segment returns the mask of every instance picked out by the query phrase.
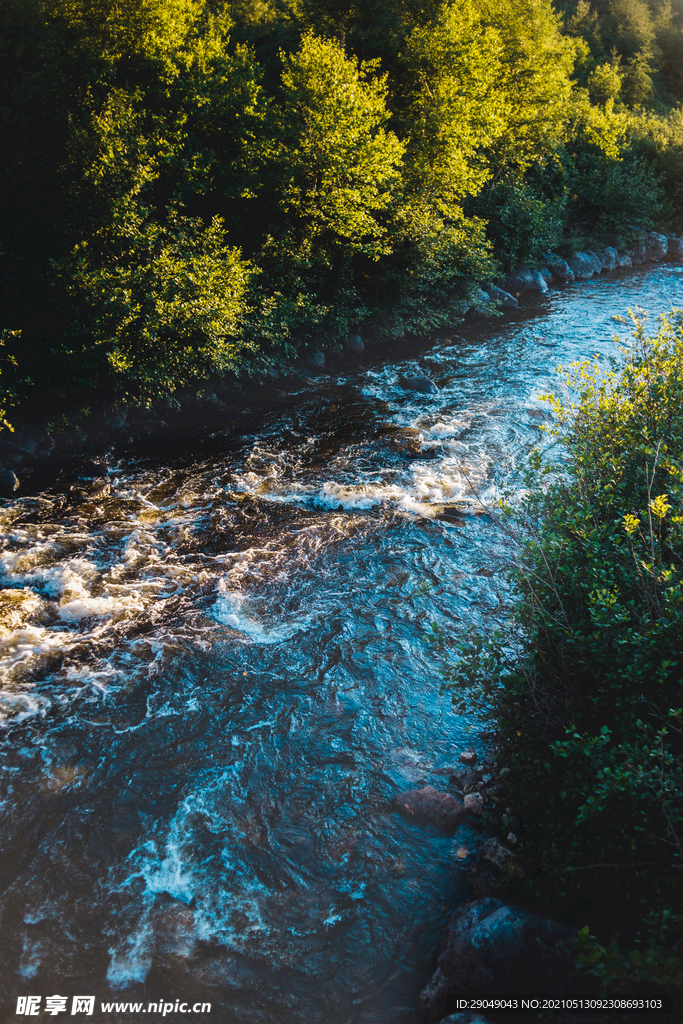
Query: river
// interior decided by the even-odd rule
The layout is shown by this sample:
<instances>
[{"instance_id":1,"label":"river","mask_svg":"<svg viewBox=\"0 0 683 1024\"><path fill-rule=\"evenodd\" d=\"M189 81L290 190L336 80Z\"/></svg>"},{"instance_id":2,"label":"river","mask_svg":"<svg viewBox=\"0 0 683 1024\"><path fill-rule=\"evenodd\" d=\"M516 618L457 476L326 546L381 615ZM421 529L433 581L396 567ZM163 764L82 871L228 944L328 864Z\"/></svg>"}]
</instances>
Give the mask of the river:
<instances>
[{"instance_id":1,"label":"river","mask_svg":"<svg viewBox=\"0 0 683 1024\"><path fill-rule=\"evenodd\" d=\"M431 973L449 911L464 895L451 837L412 825L390 811L395 793L427 783L443 789L461 748L477 743L478 723L454 716L448 698L439 695L440 661L424 636L435 622L451 637L473 622L488 628L505 612L505 543L478 503L519 484L519 470L549 414L538 394L558 389L557 364L614 353L615 316L638 304L654 313L683 303L683 267L664 266L582 282L537 299L502 319L469 324L440 339L374 352L340 371L281 389L267 406L244 413L235 429L119 452L109 460L110 495L88 495L51 488L2 504L0 803L2 816L0 867L0 995L9 1021L19 995L94 995L98 1000L211 1002L211 1014L171 1014L171 1019L237 1024L414 1024L419 991ZM428 373L440 387L436 396L402 390L396 380L410 373ZM142 1017L96 1010L94 1019L131 1022Z\"/></svg>"}]
</instances>

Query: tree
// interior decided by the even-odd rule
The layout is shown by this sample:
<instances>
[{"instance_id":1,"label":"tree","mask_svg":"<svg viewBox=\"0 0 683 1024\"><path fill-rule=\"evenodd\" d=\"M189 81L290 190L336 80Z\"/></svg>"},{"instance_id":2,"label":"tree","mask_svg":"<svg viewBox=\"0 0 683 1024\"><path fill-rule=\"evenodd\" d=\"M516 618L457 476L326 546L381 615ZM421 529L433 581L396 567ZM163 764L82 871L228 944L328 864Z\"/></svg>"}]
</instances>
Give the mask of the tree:
<instances>
[{"instance_id":1,"label":"tree","mask_svg":"<svg viewBox=\"0 0 683 1024\"><path fill-rule=\"evenodd\" d=\"M239 349L236 331L250 270L237 249L228 247L219 217L205 228L200 219L187 217L173 204L160 217L152 202L161 162L174 159L173 140L163 134L163 124L137 109L136 98L121 90L112 92L101 110L94 109L72 137L72 153L82 173L74 192L87 233L68 256L53 263L55 276L75 303L77 315L71 329L70 357L79 359L78 375L85 386L94 387L109 374L118 393L145 402L173 391L198 377L235 368Z\"/></svg>"},{"instance_id":2,"label":"tree","mask_svg":"<svg viewBox=\"0 0 683 1024\"><path fill-rule=\"evenodd\" d=\"M295 55L281 54L284 65L277 137L270 152L271 181L290 236L308 249L315 243L343 250L345 258L358 252L374 260L387 251L387 228L380 215L392 206L400 175L403 147L395 135L383 127L389 116L386 106L386 78L373 76L377 66L347 58L339 45L308 34Z\"/></svg>"}]
</instances>

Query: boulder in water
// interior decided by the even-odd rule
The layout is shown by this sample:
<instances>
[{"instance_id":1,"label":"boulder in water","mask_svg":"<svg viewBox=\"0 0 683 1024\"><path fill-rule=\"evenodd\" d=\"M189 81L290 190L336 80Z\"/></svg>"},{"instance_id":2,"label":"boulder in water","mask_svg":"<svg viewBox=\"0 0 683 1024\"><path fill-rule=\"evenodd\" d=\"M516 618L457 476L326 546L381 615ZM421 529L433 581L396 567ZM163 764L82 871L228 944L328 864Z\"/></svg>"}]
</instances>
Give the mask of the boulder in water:
<instances>
[{"instance_id":1,"label":"boulder in water","mask_svg":"<svg viewBox=\"0 0 683 1024\"><path fill-rule=\"evenodd\" d=\"M465 795L463 805L465 810L472 815L476 817L480 817L483 815L484 807L484 802L481 793L477 792L473 792Z\"/></svg>"},{"instance_id":2,"label":"boulder in water","mask_svg":"<svg viewBox=\"0 0 683 1024\"><path fill-rule=\"evenodd\" d=\"M426 786L418 790L412 790L401 793L395 797L393 805L398 812L408 819L420 824L431 824L443 831L453 831L462 820L465 812L462 804L451 795L437 790L431 786Z\"/></svg>"},{"instance_id":3,"label":"boulder in water","mask_svg":"<svg viewBox=\"0 0 683 1024\"><path fill-rule=\"evenodd\" d=\"M529 291L538 290L538 282L532 271L526 266L519 266L508 273L503 282L504 289L510 294L517 298Z\"/></svg>"},{"instance_id":4,"label":"boulder in water","mask_svg":"<svg viewBox=\"0 0 683 1024\"><path fill-rule=\"evenodd\" d=\"M670 237L668 245L668 254L670 258L676 262L683 262L683 239L675 237Z\"/></svg>"},{"instance_id":5,"label":"boulder in water","mask_svg":"<svg viewBox=\"0 0 683 1024\"><path fill-rule=\"evenodd\" d=\"M634 246L630 254L632 262L632 265L637 266L641 265L647 261L647 250L645 244L641 242Z\"/></svg>"},{"instance_id":6,"label":"boulder in water","mask_svg":"<svg viewBox=\"0 0 683 1024\"><path fill-rule=\"evenodd\" d=\"M589 254L582 252L578 252L570 257L567 262L576 279L589 279L593 277L596 271L596 266L594 261Z\"/></svg>"},{"instance_id":7,"label":"boulder in water","mask_svg":"<svg viewBox=\"0 0 683 1024\"><path fill-rule=\"evenodd\" d=\"M420 1003L424 1018L428 1023L442 1020L444 1014L456 1008L456 997L469 994L520 994L527 992L550 994L566 990L569 974L569 963L559 944L570 942L576 934L574 930L540 915L493 897L488 897L466 904L455 911L449 922L445 946L432 979L421 994Z\"/></svg>"},{"instance_id":8,"label":"boulder in water","mask_svg":"<svg viewBox=\"0 0 683 1024\"><path fill-rule=\"evenodd\" d=\"M618 268L625 268L633 266L631 257L627 254L622 254L618 256L617 263Z\"/></svg>"},{"instance_id":9,"label":"boulder in water","mask_svg":"<svg viewBox=\"0 0 683 1024\"><path fill-rule=\"evenodd\" d=\"M593 250L587 249L585 254L591 261L595 274L600 274L604 268L601 260Z\"/></svg>"},{"instance_id":10,"label":"boulder in water","mask_svg":"<svg viewBox=\"0 0 683 1024\"><path fill-rule=\"evenodd\" d=\"M511 294L493 284L486 283L481 287L487 295L490 301L498 302L502 308L518 308L518 300Z\"/></svg>"},{"instance_id":11,"label":"boulder in water","mask_svg":"<svg viewBox=\"0 0 683 1024\"><path fill-rule=\"evenodd\" d=\"M424 375L417 375L419 376L403 377L399 378L398 384L402 389L427 394L436 394L439 390L435 383L431 379Z\"/></svg>"},{"instance_id":12,"label":"boulder in water","mask_svg":"<svg viewBox=\"0 0 683 1024\"><path fill-rule=\"evenodd\" d=\"M545 257L548 266L553 278L562 284L570 283L575 280L575 275L568 263L556 254L552 253L548 253Z\"/></svg>"},{"instance_id":13,"label":"boulder in water","mask_svg":"<svg viewBox=\"0 0 683 1024\"><path fill-rule=\"evenodd\" d=\"M540 270L533 270L530 272L533 280L533 285L531 290L544 294L548 291L548 284L542 271Z\"/></svg>"},{"instance_id":14,"label":"boulder in water","mask_svg":"<svg viewBox=\"0 0 683 1024\"><path fill-rule=\"evenodd\" d=\"M608 271L613 271L618 265L618 252L614 247L606 246L602 254L601 259L603 268Z\"/></svg>"},{"instance_id":15,"label":"boulder in water","mask_svg":"<svg viewBox=\"0 0 683 1024\"><path fill-rule=\"evenodd\" d=\"M416 456L421 453L424 440L424 436L421 431L416 428L400 428L386 435L384 439L386 444L391 448L399 453L411 456Z\"/></svg>"},{"instance_id":16,"label":"boulder in water","mask_svg":"<svg viewBox=\"0 0 683 1024\"><path fill-rule=\"evenodd\" d=\"M645 242L648 260L657 261L667 258L668 248L669 241L666 235L651 230L646 237Z\"/></svg>"}]
</instances>

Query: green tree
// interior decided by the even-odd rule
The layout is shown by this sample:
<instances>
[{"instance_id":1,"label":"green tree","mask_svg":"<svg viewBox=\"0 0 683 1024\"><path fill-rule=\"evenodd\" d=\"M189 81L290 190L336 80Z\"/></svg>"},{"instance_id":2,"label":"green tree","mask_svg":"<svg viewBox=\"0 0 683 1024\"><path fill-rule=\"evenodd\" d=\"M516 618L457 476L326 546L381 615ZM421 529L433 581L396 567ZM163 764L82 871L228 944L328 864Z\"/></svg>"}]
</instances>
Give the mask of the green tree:
<instances>
[{"instance_id":1,"label":"green tree","mask_svg":"<svg viewBox=\"0 0 683 1024\"><path fill-rule=\"evenodd\" d=\"M360 272L390 252L389 222L401 188L402 143L385 126L389 116L386 105L386 79L376 75L376 64L367 65L345 55L339 43L307 34L296 54L282 54L283 68L280 92L272 121L272 139L264 149L264 177L266 193L275 215L271 233L264 243L260 259L266 272L264 286L282 297L282 302L302 325L320 323L336 303L343 323L356 305L356 319L361 309L354 283L354 270Z\"/></svg>"},{"instance_id":2,"label":"green tree","mask_svg":"<svg viewBox=\"0 0 683 1024\"><path fill-rule=\"evenodd\" d=\"M207 227L171 206L160 219L151 201L162 161L173 159L175 139L164 136L160 122L137 110L136 98L120 90L112 92L101 110L95 110L72 138L72 152L80 171L80 180L73 185L78 208L90 229L69 255L53 263L54 274L74 301L78 315L71 328L70 358L79 360L75 372L85 386L93 387L111 377L111 386L131 400L151 401L164 391L167 395L196 378L236 368L239 345L236 336L249 270L237 250L228 246L218 217Z\"/></svg>"},{"instance_id":3,"label":"green tree","mask_svg":"<svg viewBox=\"0 0 683 1024\"><path fill-rule=\"evenodd\" d=\"M282 95L277 139L268 156L273 172L270 180L291 238L309 251L314 244L341 248L347 257L358 252L374 260L387 251L387 229L381 215L393 205L395 191L400 182L400 166L404 148L395 135L384 128L389 116L386 106L386 78L374 75L376 65L361 64L345 55L338 44L308 34L295 55L283 54Z\"/></svg>"}]
</instances>

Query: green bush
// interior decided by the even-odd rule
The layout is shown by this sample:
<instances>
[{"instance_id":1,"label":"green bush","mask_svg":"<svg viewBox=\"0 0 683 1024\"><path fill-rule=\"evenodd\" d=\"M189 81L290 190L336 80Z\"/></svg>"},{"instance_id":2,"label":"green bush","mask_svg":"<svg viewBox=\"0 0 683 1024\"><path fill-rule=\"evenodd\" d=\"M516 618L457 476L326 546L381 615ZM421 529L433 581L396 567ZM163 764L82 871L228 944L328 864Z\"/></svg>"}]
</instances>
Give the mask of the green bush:
<instances>
[{"instance_id":1,"label":"green bush","mask_svg":"<svg viewBox=\"0 0 683 1024\"><path fill-rule=\"evenodd\" d=\"M666 936L660 926L668 912L683 905L683 384L683 310L662 317L657 333L649 337L643 319L635 319L633 339L621 363L604 372L598 363L573 366L567 381L574 400L564 405L552 398L557 419L550 448L533 456L527 483L530 492L518 508L502 505L499 521L518 548L511 574L516 596L509 626L491 638L466 637L447 683L458 706L475 706L496 720L507 768L504 799L524 821L520 847L530 866L522 895L575 924L588 925L606 938L620 928L625 936L651 925L650 952L596 953L606 979L642 977L648 957L680 981L681 918L668 917Z\"/></svg>"}]
</instances>

